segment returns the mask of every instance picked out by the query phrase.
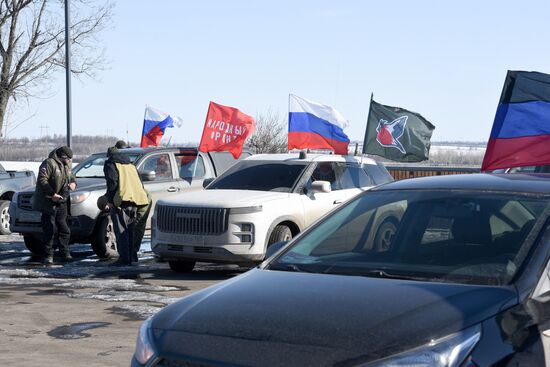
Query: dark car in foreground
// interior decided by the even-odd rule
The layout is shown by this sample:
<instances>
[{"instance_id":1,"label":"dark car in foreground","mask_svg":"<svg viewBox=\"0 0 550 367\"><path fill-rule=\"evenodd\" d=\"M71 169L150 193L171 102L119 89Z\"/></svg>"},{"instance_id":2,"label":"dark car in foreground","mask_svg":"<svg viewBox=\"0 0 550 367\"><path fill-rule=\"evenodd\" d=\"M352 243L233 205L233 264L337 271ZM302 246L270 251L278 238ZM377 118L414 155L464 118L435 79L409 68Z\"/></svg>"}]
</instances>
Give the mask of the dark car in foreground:
<instances>
[{"instance_id":1,"label":"dark car in foreground","mask_svg":"<svg viewBox=\"0 0 550 367\"><path fill-rule=\"evenodd\" d=\"M328 215L280 249L261 265L241 275L190 295L167 307L142 324L132 364L138 366L448 366L456 367L495 366L545 366L550 326L550 227L550 175L473 174L412 179L379 186L361 194ZM406 208L386 246L374 246L370 243L377 217L396 206Z\"/></svg>"}]
</instances>

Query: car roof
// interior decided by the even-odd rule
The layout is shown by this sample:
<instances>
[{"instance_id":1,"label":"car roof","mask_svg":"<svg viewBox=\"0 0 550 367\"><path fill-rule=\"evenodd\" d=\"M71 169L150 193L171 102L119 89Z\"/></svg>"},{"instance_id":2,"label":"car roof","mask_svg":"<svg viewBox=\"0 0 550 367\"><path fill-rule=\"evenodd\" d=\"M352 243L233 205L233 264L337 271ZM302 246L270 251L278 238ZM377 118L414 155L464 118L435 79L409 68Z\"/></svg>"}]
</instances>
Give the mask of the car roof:
<instances>
[{"instance_id":1,"label":"car roof","mask_svg":"<svg viewBox=\"0 0 550 367\"><path fill-rule=\"evenodd\" d=\"M354 156L343 155L327 154L307 153L305 158L300 158L299 153L284 153L280 154L257 154L246 158L247 161L301 161L310 163L311 162L342 162L359 163L371 165L376 165L376 161L371 158Z\"/></svg>"},{"instance_id":2,"label":"car roof","mask_svg":"<svg viewBox=\"0 0 550 367\"><path fill-rule=\"evenodd\" d=\"M475 173L473 174L463 174L425 177L401 180L382 185L373 189L374 191L397 190L464 190L487 191L501 191L543 194L550 195L550 174L497 174Z\"/></svg>"},{"instance_id":3,"label":"car roof","mask_svg":"<svg viewBox=\"0 0 550 367\"><path fill-rule=\"evenodd\" d=\"M138 147L133 147L129 148L124 148L119 150L120 153L127 154L136 154L141 155L151 151L159 152L172 151L187 152L191 152L195 153L199 150L195 147L148 147L144 148ZM106 151L93 153L94 156L99 156L106 155L107 151L108 150L104 150Z\"/></svg>"}]
</instances>

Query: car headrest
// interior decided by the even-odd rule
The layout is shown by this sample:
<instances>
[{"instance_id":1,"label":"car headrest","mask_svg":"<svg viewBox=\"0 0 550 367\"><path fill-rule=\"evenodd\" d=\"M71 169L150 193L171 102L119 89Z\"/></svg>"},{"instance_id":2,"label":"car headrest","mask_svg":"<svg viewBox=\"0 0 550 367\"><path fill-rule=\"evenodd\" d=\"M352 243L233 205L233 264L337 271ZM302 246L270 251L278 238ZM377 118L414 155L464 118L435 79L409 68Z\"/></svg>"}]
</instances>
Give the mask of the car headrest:
<instances>
[{"instance_id":1,"label":"car headrest","mask_svg":"<svg viewBox=\"0 0 550 367\"><path fill-rule=\"evenodd\" d=\"M469 216L465 217L458 217L454 219L451 231L455 241L461 243L479 244L486 245L491 243L492 239L489 222L487 218L478 213L473 213Z\"/></svg>"}]
</instances>

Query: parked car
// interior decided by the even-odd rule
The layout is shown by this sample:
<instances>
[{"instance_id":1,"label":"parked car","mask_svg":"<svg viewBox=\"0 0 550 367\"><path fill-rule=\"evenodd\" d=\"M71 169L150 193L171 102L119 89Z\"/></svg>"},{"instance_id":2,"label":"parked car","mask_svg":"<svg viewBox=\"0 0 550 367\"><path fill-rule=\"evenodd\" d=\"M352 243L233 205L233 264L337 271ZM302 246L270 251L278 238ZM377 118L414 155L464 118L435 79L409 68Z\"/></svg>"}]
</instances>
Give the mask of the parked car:
<instances>
[{"instance_id":1,"label":"parked car","mask_svg":"<svg viewBox=\"0 0 550 367\"><path fill-rule=\"evenodd\" d=\"M194 293L168 306L141 325L132 366L366 366L443 366L454 367L499 366L544 366L548 348L550 319L550 175L469 174L411 179L383 185L362 193L286 244L272 246L273 255L259 266L243 274ZM378 249L371 241L377 217L392 209L404 205L405 209L389 246Z\"/></svg>"},{"instance_id":2,"label":"parked car","mask_svg":"<svg viewBox=\"0 0 550 367\"><path fill-rule=\"evenodd\" d=\"M36 178L34 172L30 170L8 171L0 164L0 235L6 235L11 233L10 226L10 221L9 206L16 191L18 191L33 185L36 183Z\"/></svg>"},{"instance_id":3,"label":"parked car","mask_svg":"<svg viewBox=\"0 0 550 367\"><path fill-rule=\"evenodd\" d=\"M152 250L162 260L168 260L172 270L179 272L190 272L197 261L238 263L261 262L264 258L267 247L273 243L292 238L323 215L352 197L378 183L391 181L391 176L383 174L384 168L371 159L348 156L313 154L300 156L296 154L265 154L252 156L236 164L207 187L205 191L191 194L182 194L159 201L153 216ZM388 235L398 217L398 213L394 216L386 218L385 233L372 234L379 237ZM376 180L365 172L377 172Z\"/></svg>"},{"instance_id":4,"label":"parked car","mask_svg":"<svg viewBox=\"0 0 550 367\"><path fill-rule=\"evenodd\" d=\"M129 156L130 160L136 165L146 188L151 195L153 207L158 200L185 191L202 190L204 182L208 182L222 173L237 161L227 152L202 153L193 148L161 148L151 147L122 149L120 152ZM116 254L116 239L109 216L99 211L96 204L97 198L105 193L106 185L103 170L106 152L91 155L73 169L77 179L78 189L71 193L70 200L71 204L69 222L71 229L71 243L90 243L95 253L103 259ZM32 200L34 188L15 194L10 210L12 221L11 225L12 231L23 234L26 246L32 253L40 255L42 251L40 213L32 210ZM249 152L245 150L239 159L250 156ZM151 227L149 218L147 228Z\"/></svg>"}]
</instances>

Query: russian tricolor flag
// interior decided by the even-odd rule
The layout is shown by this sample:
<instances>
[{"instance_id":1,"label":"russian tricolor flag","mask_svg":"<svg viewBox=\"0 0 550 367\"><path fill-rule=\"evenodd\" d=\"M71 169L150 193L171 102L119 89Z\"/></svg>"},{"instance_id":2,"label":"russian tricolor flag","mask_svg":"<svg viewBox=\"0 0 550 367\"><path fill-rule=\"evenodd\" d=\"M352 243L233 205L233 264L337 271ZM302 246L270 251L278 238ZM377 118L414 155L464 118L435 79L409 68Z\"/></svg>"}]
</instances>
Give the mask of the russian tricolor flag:
<instances>
[{"instance_id":1,"label":"russian tricolor flag","mask_svg":"<svg viewBox=\"0 0 550 367\"><path fill-rule=\"evenodd\" d=\"M164 134L165 129L168 127L181 127L183 121L178 117L173 117L152 107L146 106L142 134L141 142L140 146L143 147L154 146L158 146Z\"/></svg>"},{"instance_id":2,"label":"russian tricolor flag","mask_svg":"<svg viewBox=\"0 0 550 367\"><path fill-rule=\"evenodd\" d=\"M537 72L513 71L508 71L485 154L481 169L483 171L512 167L550 165L550 75Z\"/></svg>"},{"instance_id":3,"label":"russian tricolor flag","mask_svg":"<svg viewBox=\"0 0 550 367\"><path fill-rule=\"evenodd\" d=\"M332 107L309 101L300 97L291 94L289 97L289 120L288 149L326 149L334 151L337 154L348 154L348 146L350 141L347 135L343 131L349 124L347 120L337 111Z\"/></svg>"}]
</instances>

